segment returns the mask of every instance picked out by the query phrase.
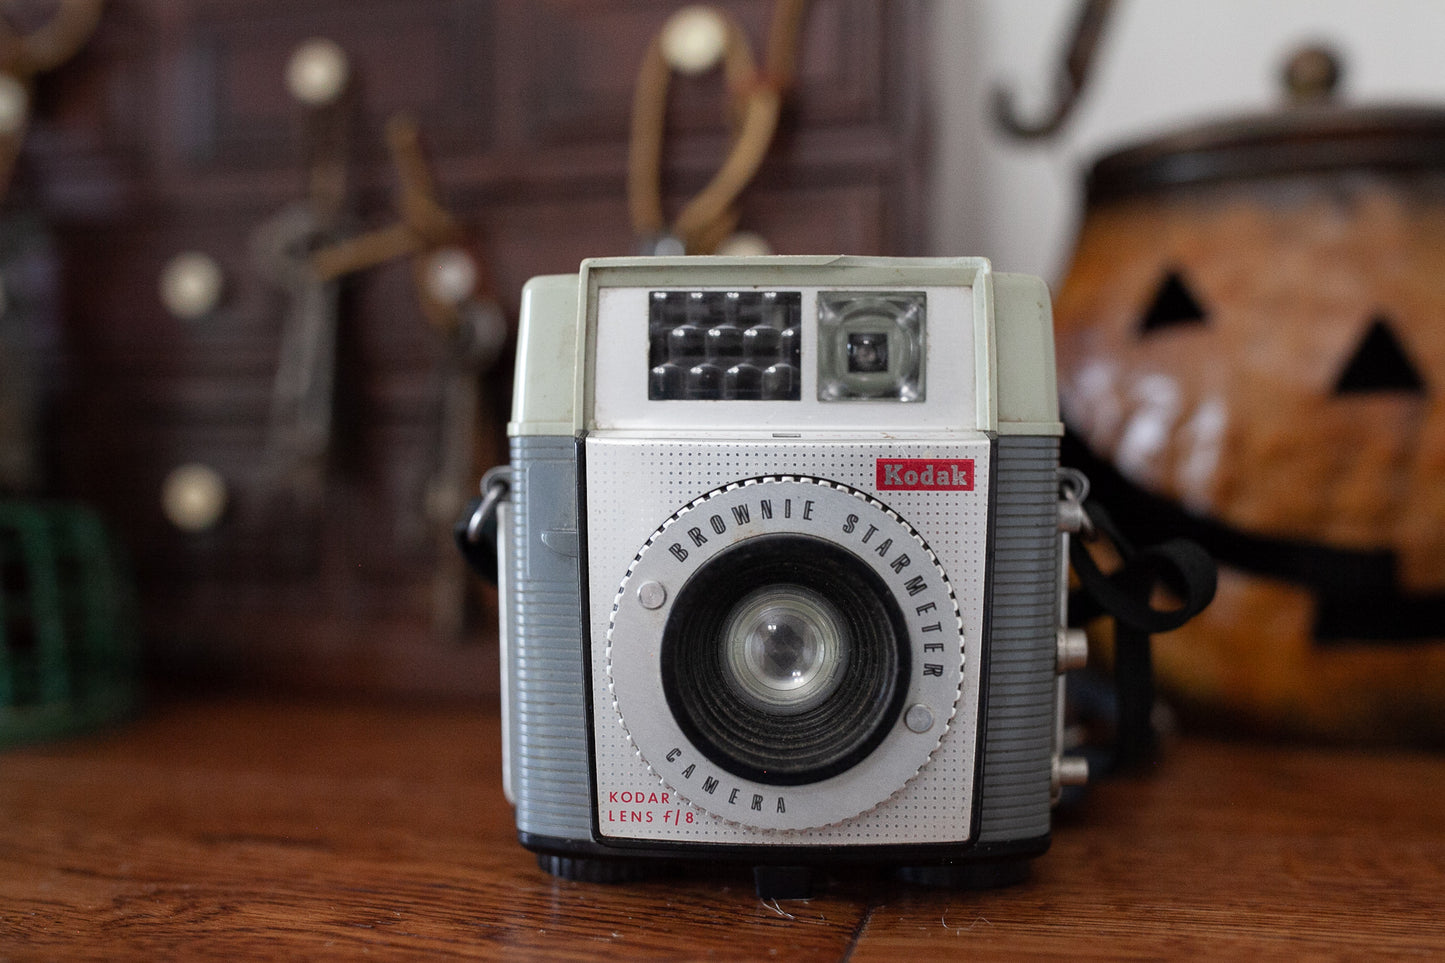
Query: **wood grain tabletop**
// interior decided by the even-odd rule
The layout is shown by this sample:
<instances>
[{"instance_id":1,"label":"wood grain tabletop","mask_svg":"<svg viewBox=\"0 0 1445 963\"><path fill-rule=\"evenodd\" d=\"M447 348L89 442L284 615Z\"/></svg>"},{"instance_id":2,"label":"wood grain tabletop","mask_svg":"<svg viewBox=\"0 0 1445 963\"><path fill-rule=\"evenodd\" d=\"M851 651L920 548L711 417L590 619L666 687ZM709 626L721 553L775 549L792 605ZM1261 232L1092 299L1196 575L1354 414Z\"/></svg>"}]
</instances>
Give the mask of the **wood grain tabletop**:
<instances>
[{"instance_id":1,"label":"wood grain tabletop","mask_svg":"<svg viewBox=\"0 0 1445 963\"><path fill-rule=\"evenodd\" d=\"M1332 958L1445 956L1445 757L1404 752L1374 753L1184 739L1148 775L1103 783L1056 821L1053 845L1024 884L980 893L915 888L863 870L832 874L812 901L759 901L747 868L703 865L646 883L611 886L558 881L543 874L516 841L511 812L501 794L496 708L294 703L226 699L154 706L135 722L81 739L0 753L0 960L61 959L687 959L889 960L1027 958Z\"/></svg>"}]
</instances>

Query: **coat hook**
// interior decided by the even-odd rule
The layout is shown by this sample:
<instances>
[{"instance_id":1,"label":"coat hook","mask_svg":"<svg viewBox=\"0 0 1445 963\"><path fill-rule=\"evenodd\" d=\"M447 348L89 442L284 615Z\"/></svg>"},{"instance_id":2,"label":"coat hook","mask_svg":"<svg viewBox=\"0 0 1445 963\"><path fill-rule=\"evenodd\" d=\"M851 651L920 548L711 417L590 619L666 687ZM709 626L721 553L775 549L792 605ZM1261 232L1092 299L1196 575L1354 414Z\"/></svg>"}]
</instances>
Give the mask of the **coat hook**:
<instances>
[{"instance_id":1,"label":"coat hook","mask_svg":"<svg viewBox=\"0 0 1445 963\"><path fill-rule=\"evenodd\" d=\"M1031 121L1020 118L1012 91L997 86L993 93L993 113L996 124L1009 134L1024 139L1042 138L1053 134L1059 130L1072 112L1087 80L1114 0L1086 0L1075 22L1065 60L1054 81L1055 103L1042 119Z\"/></svg>"}]
</instances>

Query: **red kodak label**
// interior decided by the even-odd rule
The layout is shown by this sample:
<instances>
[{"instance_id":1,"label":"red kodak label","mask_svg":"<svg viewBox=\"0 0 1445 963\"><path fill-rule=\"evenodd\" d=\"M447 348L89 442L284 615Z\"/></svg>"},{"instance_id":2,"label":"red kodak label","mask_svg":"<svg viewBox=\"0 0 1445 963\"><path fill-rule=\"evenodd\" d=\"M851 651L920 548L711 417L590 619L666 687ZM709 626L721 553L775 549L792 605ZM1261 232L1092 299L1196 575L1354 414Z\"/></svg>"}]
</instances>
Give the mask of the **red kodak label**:
<instances>
[{"instance_id":1,"label":"red kodak label","mask_svg":"<svg viewBox=\"0 0 1445 963\"><path fill-rule=\"evenodd\" d=\"M876 462L876 487L880 490L913 490L972 491L974 487L974 459L917 459L879 458Z\"/></svg>"}]
</instances>

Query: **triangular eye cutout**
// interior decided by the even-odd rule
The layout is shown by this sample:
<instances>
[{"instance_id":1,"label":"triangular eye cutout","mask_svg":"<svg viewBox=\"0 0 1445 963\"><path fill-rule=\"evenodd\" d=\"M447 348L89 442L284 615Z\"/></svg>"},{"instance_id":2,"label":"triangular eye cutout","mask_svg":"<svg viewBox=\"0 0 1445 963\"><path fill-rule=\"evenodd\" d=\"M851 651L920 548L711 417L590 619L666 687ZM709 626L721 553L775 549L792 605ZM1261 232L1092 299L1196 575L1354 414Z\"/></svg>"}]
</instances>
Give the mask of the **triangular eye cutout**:
<instances>
[{"instance_id":1,"label":"triangular eye cutout","mask_svg":"<svg viewBox=\"0 0 1445 963\"><path fill-rule=\"evenodd\" d=\"M1170 271L1162 281L1149 308L1140 322L1139 335L1148 335L1159 330L1172 327L1203 324L1206 319L1204 311L1177 271Z\"/></svg>"},{"instance_id":2,"label":"triangular eye cutout","mask_svg":"<svg viewBox=\"0 0 1445 963\"><path fill-rule=\"evenodd\" d=\"M1343 369L1336 382L1334 389L1335 394L1348 394L1382 392L1401 392L1418 395L1425 395L1425 384L1387 318L1380 316L1375 318L1355 352Z\"/></svg>"}]
</instances>

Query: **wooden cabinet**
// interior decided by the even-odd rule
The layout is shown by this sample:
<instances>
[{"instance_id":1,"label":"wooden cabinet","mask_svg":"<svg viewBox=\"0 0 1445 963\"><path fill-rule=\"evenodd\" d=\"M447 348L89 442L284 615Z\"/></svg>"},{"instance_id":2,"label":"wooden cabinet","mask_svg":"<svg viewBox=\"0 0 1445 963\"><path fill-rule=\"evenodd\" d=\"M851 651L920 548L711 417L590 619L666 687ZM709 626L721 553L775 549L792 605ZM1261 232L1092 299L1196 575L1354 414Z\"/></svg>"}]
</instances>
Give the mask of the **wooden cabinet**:
<instances>
[{"instance_id":1,"label":"wooden cabinet","mask_svg":"<svg viewBox=\"0 0 1445 963\"><path fill-rule=\"evenodd\" d=\"M258 270L249 242L258 224L303 192L303 112L283 84L286 62L298 43L328 37L347 53L356 84L350 140L349 209L357 231L394 220L394 174L383 137L387 117L403 111L419 122L447 206L473 230L504 310L514 318L521 285L532 274L572 271L584 256L632 253L624 186L632 83L645 44L679 4L652 0L188 0L111 0L97 35L78 59L40 81L35 121L12 202L42 212L55 232L57 328L40 361L51 385L44 443L49 492L94 502L113 521L134 556L151 666L164 674L209 675L270 685L474 694L495 689L495 599L481 588L465 639L437 636L430 616L431 576L443 548L422 507L438 437L437 340L421 318L406 265L396 263L346 279L341 295L334 439L321 506L301 515L275 510L262 455L284 307ZM763 233L780 253L917 253L923 242L921 6L908 0L815 0L806 18L799 83L773 150L743 205L743 226ZM715 77L675 85L665 179L675 204L709 180L727 145L720 82ZM218 526L199 535L180 532L161 512L159 492L169 471L189 461L211 466L227 484L228 510ZM183 322L165 311L158 293L158 276L172 255L193 249L216 259L226 279L223 303L205 319ZM478 467L504 458L509 379L504 362L485 384L486 425ZM760 46L773 8L767 0L729 2Z\"/></svg>"}]
</instances>

